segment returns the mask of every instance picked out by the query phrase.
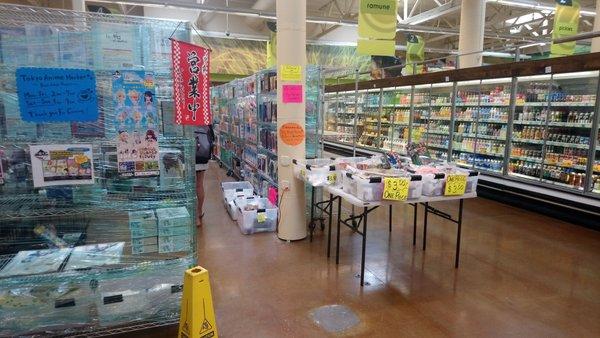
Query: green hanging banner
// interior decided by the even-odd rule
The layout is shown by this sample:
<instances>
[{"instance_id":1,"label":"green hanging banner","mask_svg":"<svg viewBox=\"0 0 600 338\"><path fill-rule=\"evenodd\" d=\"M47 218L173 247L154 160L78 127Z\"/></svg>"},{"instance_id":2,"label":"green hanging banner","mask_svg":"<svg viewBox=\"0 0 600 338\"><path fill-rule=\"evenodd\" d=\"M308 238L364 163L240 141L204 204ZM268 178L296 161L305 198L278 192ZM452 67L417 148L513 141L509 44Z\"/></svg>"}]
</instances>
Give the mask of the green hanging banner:
<instances>
[{"instance_id":1,"label":"green hanging banner","mask_svg":"<svg viewBox=\"0 0 600 338\"><path fill-rule=\"evenodd\" d=\"M277 46L277 37L275 32L271 32L270 35L270 40L267 41L266 46L266 53L267 61L266 59L267 68L272 68L276 66L277 60L277 52L276 54Z\"/></svg>"},{"instance_id":2,"label":"green hanging banner","mask_svg":"<svg viewBox=\"0 0 600 338\"><path fill-rule=\"evenodd\" d=\"M579 0L556 0L556 9L554 19L554 24L552 38L554 40L567 37L572 36L578 33L580 5ZM573 41L572 42L558 43L559 44L553 42L551 46L551 57L565 56L574 54L576 43L577 42Z\"/></svg>"},{"instance_id":3,"label":"green hanging banner","mask_svg":"<svg viewBox=\"0 0 600 338\"><path fill-rule=\"evenodd\" d=\"M407 34L406 62L406 65L403 71L403 75L408 75L419 74L423 72L423 63L425 59L424 54L425 43L423 38L421 36L413 34Z\"/></svg>"},{"instance_id":4,"label":"green hanging banner","mask_svg":"<svg viewBox=\"0 0 600 338\"><path fill-rule=\"evenodd\" d=\"M358 54L369 55L395 56L395 47L397 0L360 0L360 4L358 22Z\"/></svg>"}]
</instances>

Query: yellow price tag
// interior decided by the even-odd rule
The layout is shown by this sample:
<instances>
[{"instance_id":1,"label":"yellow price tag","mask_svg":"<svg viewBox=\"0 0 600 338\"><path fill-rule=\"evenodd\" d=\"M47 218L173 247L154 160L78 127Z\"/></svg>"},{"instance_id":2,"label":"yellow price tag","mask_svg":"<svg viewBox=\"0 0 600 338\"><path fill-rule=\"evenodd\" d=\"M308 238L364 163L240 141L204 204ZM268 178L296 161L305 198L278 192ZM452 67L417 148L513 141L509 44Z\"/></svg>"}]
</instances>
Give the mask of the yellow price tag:
<instances>
[{"instance_id":1,"label":"yellow price tag","mask_svg":"<svg viewBox=\"0 0 600 338\"><path fill-rule=\"evenodd\" d=\"M306 176L306 170L304 169L300 169L300 176L303 178L307 177Z\"/></svg>"},{"instance_id":2,"label":"yellow price tag","mask_svg":"<svg viewBox=\"0 0 600 338\"><path fill-rule=\"evenodd\" d=\"M388 200L405 201L408 197L410 181L408 178L384 178L384 184L383 199Z\"/></svg>"},{"instance_id":3,"label":"yellow price tag","mask_svg":"<svg viewBox=\"0 0 600 338\"><path fill-rule=\"evenodd\" d=\"M449 196L457 196L462 195L465 193L467 182L467 175L448 175L446 179L446 183L444 195Z\"/></svg>"},{"instance_id":4,"label":"yellow price tag","mask_svg":"<svg viewBox=\"0 0 600 338\"><path fill-rule=\"evenodd\" d=\"M258 212L260 213L257 213L257 219L258 223L263 223L265 222L267 218L266 213L262 212Z\"/></svg>"},{"instance_id":5,"label":"yellow price tag","mask_svg":"<svg viewBox=\"0 0 600 338\"><path fill-rule=\"evenodd\" d=\"M285 64L281 65L281 80L283 81L296 82L300 82L302 79L302 67L299 65L288 65Z\"/></svg>"},{"instance_id":6,"label":"yellow price tag","mask_svg":"<svg viewBox=\"0 0 600 338\"><path fill-rule=\"evenodd\" d=\"M337 177L336 173L331 173L333 174L328 174L327 179L328 183L332 184L336 182Z\"/></svg>"}]
</instances>

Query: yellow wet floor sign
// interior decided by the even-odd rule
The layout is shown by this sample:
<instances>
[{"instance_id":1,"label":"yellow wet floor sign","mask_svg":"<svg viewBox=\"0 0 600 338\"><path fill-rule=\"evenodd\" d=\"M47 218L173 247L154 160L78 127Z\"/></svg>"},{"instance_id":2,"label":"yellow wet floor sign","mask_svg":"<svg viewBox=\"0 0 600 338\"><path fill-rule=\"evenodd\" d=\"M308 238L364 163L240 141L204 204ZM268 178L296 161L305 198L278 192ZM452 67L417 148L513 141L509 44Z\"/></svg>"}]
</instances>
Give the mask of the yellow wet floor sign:
<instances>
[{"instance_id":1,"label":"yellow wet floor sign","mask_svg":"<svg viewBox=\"0 0 600 338\"><path fill-rule=\"evenodd\" d=\"M198 266L185 271L179 328L178 338L209 338L218 337L216 322L213 305L208 271Z\"/></svg>"}]
</instances>

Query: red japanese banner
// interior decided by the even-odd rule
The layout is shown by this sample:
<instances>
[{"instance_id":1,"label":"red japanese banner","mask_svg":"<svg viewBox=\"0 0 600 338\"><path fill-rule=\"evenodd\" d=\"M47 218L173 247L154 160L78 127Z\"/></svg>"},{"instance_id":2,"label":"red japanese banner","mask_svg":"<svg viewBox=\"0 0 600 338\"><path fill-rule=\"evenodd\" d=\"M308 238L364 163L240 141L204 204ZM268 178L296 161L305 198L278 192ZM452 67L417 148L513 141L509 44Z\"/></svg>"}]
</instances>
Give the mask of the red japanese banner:
<instances>
[{"instance_id":1,"label":"red japanese banner","mask_svg":"<svg viewBox=\"0 0 600 338\"><path fill-rule=\"evenodd\" d=\"M190 125L203 126L212 124L212 115L210 109L210 50L199 46L173 39L171 45L175 110L175 124L184 125Z\"/></svg>"}]
</instances>

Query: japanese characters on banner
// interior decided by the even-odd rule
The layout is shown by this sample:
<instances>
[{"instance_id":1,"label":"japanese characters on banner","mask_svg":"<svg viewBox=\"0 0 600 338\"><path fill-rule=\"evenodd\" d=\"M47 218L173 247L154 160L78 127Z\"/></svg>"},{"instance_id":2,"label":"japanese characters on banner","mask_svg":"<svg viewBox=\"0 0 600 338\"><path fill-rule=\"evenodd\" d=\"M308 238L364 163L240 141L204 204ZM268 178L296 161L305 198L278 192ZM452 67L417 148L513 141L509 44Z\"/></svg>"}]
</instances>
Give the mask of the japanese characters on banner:
<instances>
[{"instance_id":1,"label":"japanese characters on banner","mask_svg":"<svg viewBox=\"0 0 600 338\"><path fill-rule=\"evenodd\" d=\"M117 150L118 172L121 177L136 177L159 176L159 149L157 140L158 136L158 117L155 99L155 85L154 76L151 72L127 70L115 73L113 77L112 89L115 111L115 125L117 129Z\"/></svg>"},{"instance_id":2,"label":"japanese characters on banner","mask_svg":"<svg viewBox=\"0 0 600 338\"><path fill-rule=\"evenodd\" d=\"M173 81L174 85L175 119L175 124L186 125L204 126L212 124L212 117L210 109L210 50L188 43L177 40L173 40L171 45L172 51Z\"/></svg>"}]
</instances>

